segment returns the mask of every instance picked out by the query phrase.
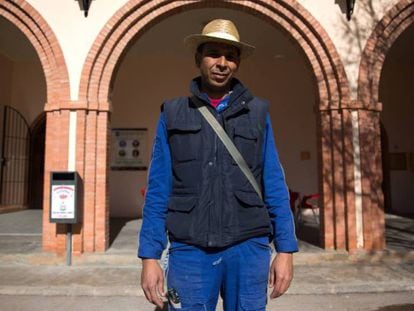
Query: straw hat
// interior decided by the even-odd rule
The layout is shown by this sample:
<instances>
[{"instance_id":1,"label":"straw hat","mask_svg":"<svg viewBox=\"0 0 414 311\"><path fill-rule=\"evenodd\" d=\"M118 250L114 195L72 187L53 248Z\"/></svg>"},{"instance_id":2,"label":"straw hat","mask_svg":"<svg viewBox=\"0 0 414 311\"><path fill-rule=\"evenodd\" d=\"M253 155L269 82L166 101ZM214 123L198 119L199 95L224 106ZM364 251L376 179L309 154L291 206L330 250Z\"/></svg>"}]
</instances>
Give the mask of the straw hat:
<instances>
[{"instance_id":1,"label":"straw hat","mask_svg":"<svg viewBox=\"0 0 414 311\"><path fill-rule=\"evenodd\" d=\"M185 45L194 51L198 48L198 46L204 43L211 42L216 42L229 44L236 47L240 50L240 54L241 58L245 58L251 55L255 49L255 47L251 45L244 43L240 41L240 37L237 29L233 22L229 20L219 19L215 19L208 23L203 29L201 34L195 34L187 36L184 40Z\"/></svg>"}]
</instances>

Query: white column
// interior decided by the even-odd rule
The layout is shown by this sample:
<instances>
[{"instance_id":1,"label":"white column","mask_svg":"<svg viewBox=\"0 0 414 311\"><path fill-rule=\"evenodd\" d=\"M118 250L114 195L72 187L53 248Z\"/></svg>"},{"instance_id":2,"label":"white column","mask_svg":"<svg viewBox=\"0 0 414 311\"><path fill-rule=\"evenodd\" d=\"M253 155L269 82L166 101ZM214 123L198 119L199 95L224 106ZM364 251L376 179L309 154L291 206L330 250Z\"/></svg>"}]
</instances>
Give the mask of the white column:
<instances>
[{"instance_id":1,"label":"white column","mask_svg":"<svg viewBox=\"0 0 414 311\"><path fill-rule=\"evenodd\" d=\"M76 169L76 136L77 116L77 112L75 111L70 111L69 116L69 138L68 159L68 171L75 171Z\"/></svg>"}]
</instances>

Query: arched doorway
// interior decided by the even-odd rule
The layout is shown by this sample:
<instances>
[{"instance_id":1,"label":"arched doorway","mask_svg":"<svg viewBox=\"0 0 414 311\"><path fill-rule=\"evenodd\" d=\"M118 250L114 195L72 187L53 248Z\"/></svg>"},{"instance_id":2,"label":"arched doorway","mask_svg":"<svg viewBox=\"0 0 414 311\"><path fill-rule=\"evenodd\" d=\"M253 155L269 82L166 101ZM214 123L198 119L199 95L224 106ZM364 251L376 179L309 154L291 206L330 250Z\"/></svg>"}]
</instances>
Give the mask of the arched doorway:
<instances>
[{"instance_id":1,"label":"arched doorway","mask_svg":"<svg viewBox=\"0 0 414 311\"><path fill-rule=\"evenodd\" d=\"M414 99L414 91L412 87L414 80L411 72L414 67L412 56L414 52L414 21L396 40L388 52L383 65L379 87L379 98L383 105L383 110L381 114L381 121L387 134L388 141L387 148L382 148L383 158L383 177L385 209L387 213L385 217L386 231L386 241L388 249L410 250L414 248L409 237L414 233L414 207L412 197L414 190L414 143L410 136L402 133L414 133L414 126L412 121L414 117L414 109L412 104Z\"/></svg>"},{"instance_id":2,"label":"arched doorway","mask_svg":"<svg viewBox=\"0 0 414 311\"><path fill-rule=\"evenodd\" d=\"M87 108L92 112L80 117L87 126L82 129L94 144L90 147L81 143L79 147L89 158L84 157L86 166L95 166L94 172L85 184L85 193L95 193L89 198L85 198L85 211L91 215L85 221L84 232L95 237L85 242L85 251L103 250L107 248L109 240L108 220L109 216L109 206L107 200L108 159L106 151L109 143L108 133L111 105L110 93L115 71L127 47L133 39L142 36L149 27L177 13L198 9L211 8L225 8L243 12L257 16L286 33L300 48L308 60L312 74L317 82L317 110L319 177L319 191L322 196L322 246L328 249L355 249L363 246L357 246L356 239L357 233L350 229L354 228L355 203L353 171L353 160L345 153L353 149L351 111L350 94L343 67L333 45L324 30L308 12L296 2L273 2L264 4L251 1L223 1L190 3L165 1L144 3L136 0L131 0L107 24L94 43L86 60L79 92L81 102L89 103ZM97 164L89 162L90 152L96 155ZM101 186L95 189L95 185Z\"/></svg>"},{"instance_id":3,"label":"arched doorway","mask_svg":"<svg viewBox=\"0 0 414 311\"><path fill-rule=\"evenodd\" d=\"M388 166L388 171L382 173L384 176L389 175L388 192L390 197L388 210L393 213L405 215L410 214L414 214L414 208L411 195L414 191L414 168L412 163L414 155L414 147L413 140L401 133L410 133L414 132L414 127L412 121L414 117L414 110L412 104L414 97L414 92L412 88L414 81L410 69L414 68L414 64L412 57L414 50L414 23L402 33L394 43L388 52L382 69L379 87L379 98L383 105L383 110L381 114L381 119L388 137L388 148L382 150L387 158Z\"/></svg>"},{"instance_id":4,"label":"arched doorway","mask_svg":"<svg viewBox=\"0 0 414 311\"><path fill-rule=\"evenodd\" d=\"M1 210L21 210L26 209L30 206L29 195L30 181L29 183L30 149L31 134L29 124L34 118L36 113L40 113L43 109L46 95L46 87L41 65L38 56L30 43L20 30L6 19L0 16L0 30L1 36L0 43L0 60L2 69L0 77L3 86L0 93L0 133L1 131L0 146L2 162L0 169L0 198Z\"/></svg>"},{"instance_id":5,"label":"arched doorway","mask_svg":"<svg viewBox=\"0 0 414 311\"><path fill-rule=\"evenodd\" d=\"M316 117L314 108L316 104L316 85L306 58L298 46L292 43L286 33L254 16L238 11L222 8L205 8L176 14L160 21L129 45L118 65L111 92L111 102L114 108L111 114L111 124L112 132L110 170L108 175L109 185L110 243L113 248L119 243L111 244L119 231L123 234L134 218L141 216L141 205L143 201L139 190L146 187L148 171L118 166L132 159L132 145L127 136L133 131L146 134L137 149L144 154L142 168L148 167L152 144L161 104L165 99L189 94L189 82L199 73L194 64L194 56L183 46L183 39L191 29L195 32L200 30L203 22L216 17L231 19L237 24L243 39L258 47L253 56L243 61L237 76L253 93L269 101L272 126L277 142L277 146L290 188L303 194L318 193L318 163ZM312 216L307 223L301 222L296 235L319 245L319 227ZM136 247L136 242L134 238L131 243L132 247ZM303 241L303 247L312 248ZM122 141L126 147L118 146ZM308 239L311 232L314 239ZM121 157L116 152L122 152Z\"/></svg>"},{"instance_id":6,"label":"arched doorway","mask_svg":"<svg viewBox=\"0 0 414 311\"><path fill-rule=\"evenodd\" d=\"M18 2L5 0L0 3L0 23L2 28L0 32L1 36L8 36L6 40L0 40L6 47L2 46L2 51L9 50L11 57L2 58L2 76L2 82L6 81L6 93L1 95L8 101L12 103L13 108L19 111L30 124L35 120L38 115L44 111L48 111L47 115L48 123L53 125L53 121L61 115L61 104L69 102L69 82L65 62L58 42L47 23L42 17L30 4L23 0ZM60 126L46 128L46 145L48 150L46 154L45 184L49 184L49 172L53 170L66 169L67 162L60 161L61 158L52 153L55 148L54 141L58 142L57 147L61 146L66 141L58 136L66 134L59 131ZM39 218L40 223L43 217L42 233L43 231L43 250L54 250L57 240L56 233L58 226L49 223L48 211L49 195L47 189L44 194L44 209ZM12 75L3 76L12 71Z\"/></svg>"},{"instance_id":7,"label":"arched doorway","mask_svg":"<svg viewBox=\"0 0 414 311\"><path fill-rule=\"evenodd\" d=\"M365 149L362 161L367 163L368 169L365 173L365 191L375 198L367 208L372 215L383 214L384 206L387 211L412 212L407 200L408 194L412 188L413 180L410 181L409 164L410 153L413 147L410 139L406 140L404 133L412 130L411 121L414 114L411 103L406 103L412 95L412 75L405 72L413 66L411 58L413 48L414 2L402 0L389 10L378 24L369 39L364 50L361 62L358 84L358 99L361 105L367 111L365 115L365 137L361 137L361 144ZM367 225L367 230L373 230L368 220L363 223Z\"/></svg>"}]
</instances>

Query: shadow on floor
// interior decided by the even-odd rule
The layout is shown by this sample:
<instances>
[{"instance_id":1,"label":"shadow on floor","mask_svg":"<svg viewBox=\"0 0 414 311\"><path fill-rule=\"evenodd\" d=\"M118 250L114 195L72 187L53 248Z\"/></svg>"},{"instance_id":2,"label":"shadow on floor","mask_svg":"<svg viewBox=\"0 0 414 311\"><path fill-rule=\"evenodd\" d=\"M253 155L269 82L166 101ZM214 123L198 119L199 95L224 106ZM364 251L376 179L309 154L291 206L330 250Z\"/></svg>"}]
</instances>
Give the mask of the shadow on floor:
<instances>
[{"instance_id":1,"label":"shadow on floor","mask_svg":"<svg viewBox=\"0 0 414 311\"><path fill-rule=\"evenodd\" d=\"M385 214L385 227L386 249L396 251L414 251L414 215L403 215ZM311 216L304 216L303 221L297 224L296 228L296 232L299 243L299 247L301 251L310 251L312 252L321 250L320 227Z\"/></svg>"},{"instance_id":2,"label":"shadow on floor","mask_svg":"<svg viewBox=\"0 0 414 311\"><path fill-rule=\"evenodd\" d=\"M385 214L385 223L386 241L387 249L398 250L403 250L410 251L414 250L414 242L413 244L414 236L414 217L406 216L407 215L401 216L390 214Z\"/></svg>"},{"instance_id":3,"label":"shadow on floor","mask_svg":"<svg viewBox=\"0 0 414 311\"><path fill-rule=\"evenodd\" d=\"M296 229L296 234L298 239L316 247L321 247L320 238L320 230L319 226L315 226L314 224L310 224L305 222L305 223L298 225Z\"/></svg>"},{"instance_id":4,"label":"shadow on floor","mask_svg":"<svg viewBox=\"0 0 414 311\"><path fill-rule=\"evenodd\" d=\"M109 247L112 247L115 241L118 238L122 231L126 226L128 222L134 221L134 219L128 218L111 218L110 220L110 224L109 243Z\"/></svg>"},{"instance_id":5,"label":"shadow on floor","mask_svg":"<svg viewBox=\"0 0 414 311\"><path fill-rule=\"evenodd\" d=\"M42 251L42 210L26 210L17 212L0 215L0 253L29 253ZM137 249L137 239L142 223L142 219L118 218L111 218L110 223L110 247L108 252L125 253L136 253ZM405 251L414 251L414 217L405 217L389 214L385 214L386 240L386 250ZM320 247L320 231L319 226L314 220L312 216L308 217L304 217L303 222L297 225L296 231L299 242L299 248L301 252L321 252L325 251Z\"/></svg>"},{"instance_id":6,"label":"shadow on floor","mask_svg":"<svg viewBox=\"0 0 414 311\"><path fill-rule=\"evenodd\" d=\"M414 304L402 304L400 305L392 305L378 308L376 311L410 311L414 310Z\"/></svg>"}]
</instances>

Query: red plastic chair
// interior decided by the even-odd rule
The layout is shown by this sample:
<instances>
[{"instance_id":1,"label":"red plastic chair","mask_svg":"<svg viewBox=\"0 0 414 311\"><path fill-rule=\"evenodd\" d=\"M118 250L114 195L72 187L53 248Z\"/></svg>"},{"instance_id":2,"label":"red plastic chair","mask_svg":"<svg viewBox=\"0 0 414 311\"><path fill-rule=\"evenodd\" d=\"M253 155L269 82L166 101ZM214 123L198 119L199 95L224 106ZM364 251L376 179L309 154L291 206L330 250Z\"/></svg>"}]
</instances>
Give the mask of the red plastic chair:
<instances>
[{"instance_id":1,"label":"red plastic chair","mask_svg":"<svg viewBox=\"0 0 414 311\"><path fill-rule=\"evenodd\" d=\"M317 224L319 224L319 218L317 214L317 212L319 208L318 204L319 194L315 193L316 194L304 195L302 198L299 205L298 206L299 211L298 216L298 220L299 222L303 222L303 218L302 211L300 210L311 209L312 212L314 217Z\"/></svg>"}]
</instances>

